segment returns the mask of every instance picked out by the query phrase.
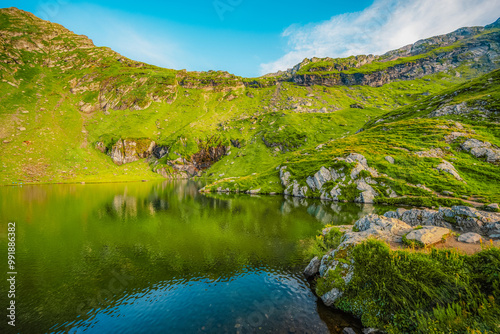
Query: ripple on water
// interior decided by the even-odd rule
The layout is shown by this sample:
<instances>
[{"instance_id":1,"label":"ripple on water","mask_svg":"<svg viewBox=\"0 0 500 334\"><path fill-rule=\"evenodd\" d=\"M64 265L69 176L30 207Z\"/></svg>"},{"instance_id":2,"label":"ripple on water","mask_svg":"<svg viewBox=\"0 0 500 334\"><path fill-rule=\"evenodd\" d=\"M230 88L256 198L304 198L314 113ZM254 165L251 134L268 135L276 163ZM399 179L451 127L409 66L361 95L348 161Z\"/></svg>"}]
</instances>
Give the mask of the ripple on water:
<instances>
[{"instance_id":1,"label":"ripple on water","mask_svg":"<svg viewBox=\"0 0 500 334\"><path fill-rule=\"evenodd\" d=\"M328 329L316 312L316 299L301 276L285 271L267 271L263 268L256 268L248 269L230 278L211 279L198 277L188 281L179 279L161 282L145 290L129 294L111 307L105 309L97 310L92 319L73 324L72 332L77 333L81 330L87 333L141 333L142 324L148 324L143 333L217 333L230 332L251 333L257 330L263 333L276 333L292 331L300 332L329 333Z\"/></svg>"},{"instance_id":2,"label":"ripple on water","mask_svg":"<svg viewBox=\"0 0 500 334\"><path fill-rule=\"evenodd\" d=\"M302 250L303 240L313 238L325 222L320 219L325 211L338 224L351 223L364 209L356 205L325 205L318 200L298 201L280 197L221 196L216 194L199 194L199 185L192 182L150 182L146 183L32 186L20 188L0 187L0 226L9 221L17 221L22 235L17 244L19 268L23 268L23 274L18 276L19 291L23 292L18 301L21 309L18 332L121 333L241 333L258 331L262 333L312 332L319 333L336 332L335 324L345 323L345 318L323 307L311 291L301 272L305 264ZM0 238L0 249L6 246Z\"/></svg>"}]
</instances>

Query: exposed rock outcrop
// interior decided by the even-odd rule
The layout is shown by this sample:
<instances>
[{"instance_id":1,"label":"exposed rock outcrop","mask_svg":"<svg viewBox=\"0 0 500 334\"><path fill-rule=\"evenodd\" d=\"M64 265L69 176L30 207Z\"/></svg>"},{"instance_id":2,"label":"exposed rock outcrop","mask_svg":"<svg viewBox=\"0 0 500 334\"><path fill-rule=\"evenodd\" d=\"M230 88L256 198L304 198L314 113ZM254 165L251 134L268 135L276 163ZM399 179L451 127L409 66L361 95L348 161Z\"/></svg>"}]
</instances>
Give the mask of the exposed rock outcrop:
<instances>
[{"instance_id":1,"label":"exposed rock outcrop","mask_svg":"<svg viewBox=\"0 0 500 334\"><path fill-rule=\"evenodd\" d=\"M313 175L309 176L304 180L298 180L288 171L286 166L280 167L280 177L284 190L285 195L290 195L298 197L318 197L325 200L332 200L336 201L345 200L360 203L374 203L374 198L380 195L374 187L378 183L373 179L379 176L378 172L374 169L369 167L366 159L363 155L356 153L352 153L345 158L334 158L332 165L328 168L323 166ZM393 190L386 186L385 187L390 196L397 196Z\"/></svg>"},{"instance_id":2,"label":"exposed rock outcrop","mask_svg":"<svg viewBox=\"0 0 500 334\"><path fill-rule=\"evenodd\" d=\"M343 281L341 286L347 287L353 277L355 264L348 255L353 246L361 243L368 239L376 239L391 243L402 243L404 239L409 240L414 240L420 245L424 246L431 245L440 241L451 232L450 229L433 226L426 226L415 228L398 219L372 214L371 214L356 221L351 231L346 232L341 238L339 246L322 257L319 267L319 276L325 279L329 279L329 275L337 275L333 277L341 277ZM328 306L333 305L343 294L343 288L339 287L335 287L321 296L322 301ZM307 267L307 272L309 276L316 272L316 268L318 259L314 258Z\"/></svg>"},{"instance_id":3,"label":"exposed rock outcrop","mask_svg":"<svg viewBox=\"0 0 500 334\"><path fill-rule=\"evenodd\" d=\"M422 158L424 157L433 158L441 158L445 156L445 154L440 148L434 149L434 148L427 151L421 151L414 153L418 156Z\"/></svg>"},{"instance_id":4,"label":"exposed rock outcrop","mask_svg":"<svg viewBox=\"0 0 500 334\"><path fill-rule=\"evenodd\" d=\"M481 70L485 73L490 71L496 68L495 62L499 57L499 53L489 51L493 48L498 49L497 45L486 39L479 42L475 41L475 46L465 44L441 53L420 58L410 62L396 63L388 65L386 68L370 71L332 72L316 73L318 72L304 73L298 73L291 76L290 81L300 85L317 85L330 86L345 85L349 86L354 85L365 85L375 87L379 87L388 83L400 80L411 80L435 73L454 69L466 62L473 61L482 57L488 58L489 61L482 63ZM454 112L453 108L440 111L439 116Z\"/></svg>"},{"instance_id":5,"label":"exposed rock outcrop","mask_svg":"<svg viewBox=\"0 0 500 334\"><path fill-rule=\"evenodd\" d=\"M441 227L431 226L423 226L420 228L412 231L405 235L405 239L408 241L414 241L421 245L427 246L432 245L439 242L446 236L450 234L450 229Z\"/></svg>"},{"instance_id":6,"label":"exposed rock outcrop","mask_svg":"<svg viewBox=\"0 0 500 334\"><path fill-rule=\"evenodd\" d=\"M485 158L487 162L496 164L500 164L500 149L494 146L488 142L483 142L479 140L470 138L461 145L462 149L470 153L474 156L478 158Z\"/></svg>"},{"instance_id":7,"label":"exposed rock outcrop","mask_svg":"<svg viewBox=\"0 0 500 334\"><path fill-rule=\"evenodd\" d=\"M111 150L110 155L112 159L115 164L120 165L140 160L141 159L149 157L152 153L155 146L155 142L149 139L120 139L113 146Z\"/></svg>"},{"instance_id":8,"label":"exposed rock outcrop","mask_svg":"<svg viewBox=\"0 0 500 334\"><path fill-rule=\"evenodd\" d=\"M354 225L354 230L359 232L349 232L344 235L340 246L345 247L358 244L367 239L368 238L373 238L389 242L401 242L404 235L410 232L414 228L400 220L374 214L372 214L359 219Z\"/></svg>"},{"instance_id":9,"label":"exposed rock outcrop","mask_svg":"<svg viewBox=\"0 0 500 334\"><path fill-rule=\"evenodd\" d=\"M486 109L481 106L477 106L469 105L466 101L458 104L452 105L446 105L440 108L435 110L428 115L428 117L437 117L451 115L464 115L473 113L480 115L484 115L484 117L488 117L491 113L490 111Z\"/></svg>"},{"instance_id":10,"label":"exposed rock outcrop","mask_svg":"<svg viewBox=\"0 0 500 334\"><path fill-rule=\"evenodd\" d=\"M315 276L319 271L320 266L321 262L319 258L318 257L314 257L304 271L304 275L307 277Z\"/></svg>"},{"instance_id":11,"label":"exposed rock outcrop","mask_svg":"<svg viewBox=\"0 0 500 334\"><path fill-rule=\"evenodd\" d=\"M416 209L406 210L401 208L395 211L390 211L384 214L385 217L394 218L401 220L411 226L424 225L443 227L463 232L474 232L493 237L500 234L500 213L487 212L464 206L454 206L451 208L441 208L437 211L428 209Z\"/></svg>"},{"instance_id":12,"label":"exposed rock outcrop","mask_svg":"<svg viewBox=\"0 0 500 334\"><path fill-rule=\"evenodd\" d=\"M437 166L436 169L440 171L442 171L451 175L456 179L459 181L463 181L458 172L453 165L449 162L445 160L442 160L442 163Z\"/></svg>"}]
</instances>

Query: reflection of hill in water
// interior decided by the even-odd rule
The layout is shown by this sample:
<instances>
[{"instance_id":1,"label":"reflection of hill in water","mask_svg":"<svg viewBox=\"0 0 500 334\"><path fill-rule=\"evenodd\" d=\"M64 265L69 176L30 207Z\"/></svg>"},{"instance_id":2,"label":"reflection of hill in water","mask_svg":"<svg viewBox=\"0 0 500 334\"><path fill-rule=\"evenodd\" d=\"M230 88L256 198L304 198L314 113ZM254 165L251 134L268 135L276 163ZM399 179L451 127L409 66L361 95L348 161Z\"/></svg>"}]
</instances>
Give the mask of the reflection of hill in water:
<instances>
[{"instance_id":1,"label":"reflection of hill in water","mask_svg":"<svg viewBox=\"0 0 500 334\"><path fill-rule=\"evenodd\" d=\"M254 195L223 193L206 193L204 196L208 198L217 199L223 201L231 202L238 199L248 201L252 201L265 200L267 204L271 202L279 205L280 212L284 215L292 215L297 211L302 211L305 207L307 213L323 224L332 224L336 225L351 224L360 218L368 214L375 213L381 213L387 211L387 207L382 208L371 204L347 203L320 200L318 199L308 199L289 196L270 196Z\"/></svg>"},{"instance_id":2,"label":"reflection of hill in water","mask_svg":"<svg viewBox=\"0 0 500 334\"><path fill-rule=\"evenodd\" d=\"M300 273L304 262L299 241L313 237L324 224L332 222L349 223L364 211L374 209L353 204L341 204L276 196L260 196L213 194L206 195L198 193L198 184L189 181L175 182L164 182L87 185L57 185L0 189L0 222L15 221L19 224L19 266L23 271L18 283L25 293L19 301L19 308L27 311L19 314L20 332L29 332L35 328L45 331L56 321L61 323L75 319L79 304L96 296L102 289L106 289L115 272L123 272L134 277L124 290L111 296L108 302L113 303L121 298L122 294L149 288L155 284L176 279L187 281L198 279L218 280L231 278L254 270L279 273L293 269Z\"/></svg>"}]
</instances>

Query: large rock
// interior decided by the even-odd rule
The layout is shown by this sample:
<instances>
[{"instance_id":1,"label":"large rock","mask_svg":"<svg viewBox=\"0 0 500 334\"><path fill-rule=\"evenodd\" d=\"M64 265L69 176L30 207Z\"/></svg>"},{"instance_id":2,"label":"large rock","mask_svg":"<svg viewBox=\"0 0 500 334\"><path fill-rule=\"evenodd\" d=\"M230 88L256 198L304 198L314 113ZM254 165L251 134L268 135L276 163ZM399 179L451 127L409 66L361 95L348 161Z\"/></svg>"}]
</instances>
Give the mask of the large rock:
<instances>
[{"instance_id":1,"label":"large rock","mask_svg":"<svg viewBox=\"0 0 500 334\"><path fill-rule=\"evenodd\" d=\"M319 270L321 262L319 258L318 257L314 257L304 271L304 275L307 277L311 277L314 276L319 273Z\"/></svg>"},{"instance_id":2,"label":"large rock","mask_svg":"<svg viewBox=\"0 0 500 334\"><path fill-rule=\"evenodd\" d=\"M110 156L113 160L115 164L120 165L136 161L145 158L149 157L152 153L155 146L155 142L149 139L120 139L112 148Z\"/></svg>"},{"instance_id":3,"label":"large rock","mask_svg":"<svg viewBox=\"0 0 500 334\"><path fill-rule=\"evenodd\" d=\"M427 209L410 209L412 210L399 209L395 211L391 211L384 214L385 217L400 219L411 226L424 225L438 226L460 231L465 232L474 232L482 234L494 234L496 230L500 227L500 213L488 212L465 206L454 206L451 208L440 208L439 211Z\"/></svg>"},{"instance_id":4,"label":"large rock","mask_svg":"<svg viewBox=\"0 0 500 334\"><path fill-rule=\"evenodd\" d=\"M333 167L327 168L323 166L313 175L308 176L302 180L298 180L291 175L286 166L280 167L280 179L282 184L285 189L284 194L299 197L305 197L312 196L319 197L324 200L329 200L338 201L347 199L354 202L371 204L375 202L375 197L379 196L378 191L371 186L378 183L372 179L378 177L378 172L374 169L369 167L366 159L363 155L356 153L351 153L345 158L334 158L334 162ZM385 192L391 197L397 197L396 193L386 185L382 185ZM352 188L345 192L344 191L347 187L351 187L354 182L357 192L353 198L347 197L352 195ZM339 162L347 162L349 165ZM340 197L344 194L344 198Z\"/></svg>"},{"instance_id":5,"label":"large rock","mask_svg":"<svg viewBox=\"0 0 500 334\"><path fill-rule=\"evenodd\" d=\"M400 220L374 214L370 214L360 219L354 224L354 229L360 232L347 232L342 239L341 245L345 247L352 245L358 244L369 238L373 238L389 242L400 242L403 235L411 231L412 227Z\"/></svg>"},{"instance_id":6,"label":"large rock","mask_svg":"<svg viewBox=\"0 0 500 334\"><path fill-rule=\"evenodd\" d=\"M442 163L440 164L436 167L438 171L439 170L445 172L451 175L456 179L459 181L463 181L463 180L458 173L458 172L453 165L449 162L445 160L442 160Z\"/></svg>"},{"instance_id":7,"label":"large rock","mask_svg":"<svg viewBox=\"0 0 500 334\"><path fill-rule=\"evenodd\" d=\"M453 132L448 135L444 137L444 138L447 143L451 143L455 141L457 139L461 137L465 137L469 135L467 133L459 132Z\"/></svg>"},{"instance_id":8,"label":"large rock","mask_svg":"<svg viewBox=\"0 0 500 334\"><path fill-rule=\"evenodd\" d=\"M324 294L321 298L323 302L326 306L330 306L334 305L335 301L343 295L343 292L342 292L338 289L335 288L330 291Z\"/></svg>"},{"instance_id":9,"label":"large rock","mask_svg":"<svg viewBox=\"0 0 500 334\"><path fill-rule=\"evenodd\" d=\"M488 205L487 206L487 207L489 210L496 211L500 209L500 207L498 203L492 203Z\"/></svg>"},{"instance_id":10,"label":"large rock","mask_svg":"<svg viewBox=\"0 0 500 334\"><path fill-rule=\"evenodd\" d=\"M330 194L333 200L335 201L339 201L339 199L342 194L342 192L338 184L331 190Z\"/></svg>"},{"instance_id":11,"label":"large rock","mask_svg":"<svg viewBox=\"0 0 500 334\"><path fill-rule=\"evenodd\" d=\"M368 166L367 160L363 155L356 153L351 153L349 156L344 159L337 159L340 160L344 160L349 163L357 163L355 167L352 170L350 175L352 179L356 179L361 171L365 170L371 173L374 177L378 177L378 175L377 171L373 169Z\"/></svg>"},{"instance_id":12,"label":"large rock","mask_svg":"<svg viewBox=\"0 0 500 334\"><path fill-rule=\"evenodd\" d=\"M406 240L413 240L418 242L426 246L434 244L441 241L445 236L450 234L451 232L449 229L441 227L431 226L424 226L420 229L416 229L410 232L406 236Z\"/></svg>"},{"instance_id":13,"label":"large rock","mask_svg":"<svg viewBox=\"0 0 500 334\"><path fill-rule=\"evenodd\" d=\"M325 167L321 167L319 171L315 174L313 178L316 190L317 189L321 189L324 183L325 183L331 180L332 178L332 176L329 170L328 171Z\"/></svg>"},{"instance_id":14,"label":"large rock","mask_svg":"<svg viewBox=\"0 0 500 334\"><path fill-rule=\"evenodd\" d=\"M459 236L458 239L459 242L470 243L479 243L482 239L482 238L479 234L471 232L467 233L466 233Z\"/></svg>"},{"instance_id":15,"label":"large rock","mask_svg":"<svg viewBox=\"0 0 500 334\"><path fill-rule=\"evenodd\" d=\"M307 192L309 188L306 186L300 186L296 180L294 180L294 182L292 186L292 195L296 197L306 197Z\"/></svg>"},{"instance_id":16,"label":"large rock","mask_svg":"<svg viewBox=\"0 0 500 334\"><path fill-rule=\"evenodd\" d=\"M500 163L500 150L496 147L492 146L492 144L488 142L483 142L479 140L470 138L461 145L462 149L470 153L476 157L479 158L483 157L487 159L485 160L490 163Z\"/></svg>"},{"instance_id":17,"label":"large rock","mask_svg":"<svg viewBox=\"0 0 500 334\"><path fill-rule=\"evenodd\" d=\"M153 156L154 154L155 158L160 159L167 155L168 153L168 147L164 146L156 146L153 150Z\"/></svg>"},{"instance_id":18,"label":"large rock","mask_svg":"<svg viewBox=\"0 0 500 334\"><path fill-rule=\"evenodd\" d=\"M447 105L436 110L430 113L428 117L438 117L448 115L466 115L472 113L472 112L486 114L484 115L489 115L489 111L481 107L470 106L465 102L453 105Z\"/></svg>"},{"instance_id":19,"label":"large rock","mask_svg":"<svg viewBox=\"0 0 500 334\"><path fill-rule=\"evenodd\" d=\"M394 218L401 220L411 226L424 225L431 225L442 226L437 224L435 221L435 216L438 212L438 211L427 209L414 209L408 210L400 208L395 211L389 211L384 214L385 217Z\"/></svg>"},{"instance_id":20,"label":"large rock","mask_svg":"<svg viewBox=\"0 0 500 334\"><path fill-rule=\"evenodd\" d=\"M280 168L280 178L283 186L286 188L288 187L290 183L290 178L291 176L290 172L286 171L287 167L288 166L284 166Z\"/></svg>"},{"instance_id":21,"label":"large rock","mask_svg":"<svg viewBox=\"0 0 500 334\"><path fill-rule=\"evenodd\" d=\"M362 203L370 204L374 203L374 198L379 195L378 194L366 181L364 178L362 178L355 181L356 186L357 184L357 189L361 192L360 196L355 199L355 202Z\"/></svg>"}]
</instances>

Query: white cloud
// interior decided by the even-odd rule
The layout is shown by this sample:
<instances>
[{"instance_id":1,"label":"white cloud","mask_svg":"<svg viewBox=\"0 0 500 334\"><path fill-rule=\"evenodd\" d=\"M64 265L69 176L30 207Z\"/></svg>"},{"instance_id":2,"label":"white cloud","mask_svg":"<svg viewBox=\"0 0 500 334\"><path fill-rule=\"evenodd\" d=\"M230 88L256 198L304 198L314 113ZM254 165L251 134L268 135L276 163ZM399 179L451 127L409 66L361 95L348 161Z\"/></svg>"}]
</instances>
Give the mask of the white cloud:
<instances>
[{"instance_id":1,"label":"white cloud","mask_svg":"<svg viewBox=\"0 0 500 334\"><path fill-rule=\"evenodd\" d=\"M305 58L316 57L343 57L362 54L382 54L386 52L415 42L421 39L450 32L465 26L484 25L494 22L500 14L500 0L375 0L374 4L361 12L338 15L324 22L302 26L292 25L283 32L282 37L288 39L288 45L289 49L285 55L273 62L261 64L260 69L261 74L271 73L293 67Z\"/></svg>"}]
</instances>

